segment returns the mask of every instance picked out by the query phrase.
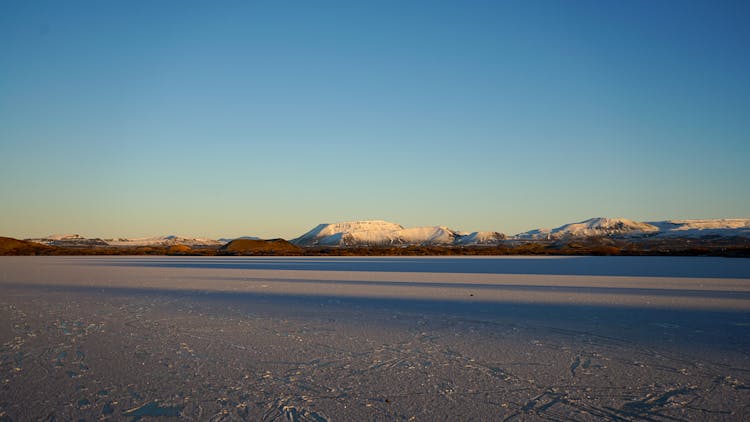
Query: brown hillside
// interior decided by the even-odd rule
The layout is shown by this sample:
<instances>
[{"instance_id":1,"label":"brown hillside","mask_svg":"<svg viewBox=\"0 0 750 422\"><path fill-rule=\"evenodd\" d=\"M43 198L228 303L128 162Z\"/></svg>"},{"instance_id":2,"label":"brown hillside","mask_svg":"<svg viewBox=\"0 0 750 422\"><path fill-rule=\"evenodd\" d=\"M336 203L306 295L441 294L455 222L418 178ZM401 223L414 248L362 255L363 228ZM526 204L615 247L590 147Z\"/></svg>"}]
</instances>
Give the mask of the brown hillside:
<instances>
[{"instance_id":1,"label":"brown hillside","mask_svg":"<svg viewBox=\"0 0 750 422\"><path fill-rule=\"evenodd\" d=\"M300 248L283 239L260 240L252 239L236 239L231 241L219 249L219 253L236 255L273 254L296 254L301 252Z\"/></svg>"},{"instance_id":2,"label":"brown hillside","mask_svg":"<svg viewBox=\"0 0 750 422\"><path fill-rule=\"evenodd\" d=\"M56 250L56 248L31 242L24 241L12 238L4 237L0 237L0 255L26 255L49 254Z\"/></svg>"},{"instance_id":3,"label":"brown hillside","mask_svg":"<svg viewBox=\"0 0 750 422\"><path fill-rule=\"evenodd\" d=\"M167 254L170 255L182 255L191 254L192 250L189 246L185 245L171 245L167 250Z\"/></svg>"}]
</instances>

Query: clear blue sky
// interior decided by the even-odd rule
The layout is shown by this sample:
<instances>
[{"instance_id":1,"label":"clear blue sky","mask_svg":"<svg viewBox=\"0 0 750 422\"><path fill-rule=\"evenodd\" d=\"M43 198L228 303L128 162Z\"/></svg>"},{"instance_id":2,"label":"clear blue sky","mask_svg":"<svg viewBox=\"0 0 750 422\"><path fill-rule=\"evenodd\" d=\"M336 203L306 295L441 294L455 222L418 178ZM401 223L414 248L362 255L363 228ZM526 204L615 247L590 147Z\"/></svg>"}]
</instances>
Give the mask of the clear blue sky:
<instances>
[{"instance_id":1,"label":"clear blue sky","mask_svg":"<svg viewBox=\"0 0 750 422\"><path fill-rule=\"evenodd\" d=\"M460 230L497 230L512 234L537 227L548 227L596 216L620 216L635 219L750 217L750 2L708 1L279 1L197 2L175 1L6 1L0 2L0 236L27 237L70 232L102 237L174 234L217 237L246 235L294 237L322 222L380 218L408 226L441 224Z\"/></svg>"}]
</instances>

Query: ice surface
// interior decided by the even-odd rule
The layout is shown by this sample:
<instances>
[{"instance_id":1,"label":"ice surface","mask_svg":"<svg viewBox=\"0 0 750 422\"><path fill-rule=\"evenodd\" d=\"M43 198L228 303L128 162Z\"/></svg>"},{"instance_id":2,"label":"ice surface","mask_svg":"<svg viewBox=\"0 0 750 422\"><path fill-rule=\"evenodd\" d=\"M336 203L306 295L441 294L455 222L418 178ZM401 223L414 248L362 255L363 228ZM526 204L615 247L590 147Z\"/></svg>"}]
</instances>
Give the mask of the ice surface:
<instances>
[{"instance_id":1,"label":"ice surface","mask_svg":"<svg viewBox=\"0 0 750 422\"><path fill-rule=\"evenodd\" d=\"M192 420L681 420L747 420L750 397L750 259L636 257L534 258L193 258L147 257L0 257L0 418L15 420L74 420L123 419L175 416Z\"/></svg>"}]
</instances>

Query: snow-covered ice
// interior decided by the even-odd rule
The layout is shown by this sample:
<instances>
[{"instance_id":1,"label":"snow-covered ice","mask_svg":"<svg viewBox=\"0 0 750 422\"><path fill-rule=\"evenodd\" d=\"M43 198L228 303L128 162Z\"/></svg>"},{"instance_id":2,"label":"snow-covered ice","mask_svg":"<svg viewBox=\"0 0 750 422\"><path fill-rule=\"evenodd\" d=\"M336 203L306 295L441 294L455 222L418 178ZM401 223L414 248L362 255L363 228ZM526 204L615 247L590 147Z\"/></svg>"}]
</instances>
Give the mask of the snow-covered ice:
<instances>
[{"instance_id":1,"label":"snow-covered ice","mask_svg":"<svg viewBox=\"0 0 750 422\"><path fill-rule=\"evenodd\" d=\"M534 419L575 420L747 420L750 385L747 351L750 347L750 259L670 257L379 257L375 258L275 257L0 257L0 366L3 370L0 417L13 420L87 420L174 416L197 420L479 420Z\"/></svg>"}]
</instances>

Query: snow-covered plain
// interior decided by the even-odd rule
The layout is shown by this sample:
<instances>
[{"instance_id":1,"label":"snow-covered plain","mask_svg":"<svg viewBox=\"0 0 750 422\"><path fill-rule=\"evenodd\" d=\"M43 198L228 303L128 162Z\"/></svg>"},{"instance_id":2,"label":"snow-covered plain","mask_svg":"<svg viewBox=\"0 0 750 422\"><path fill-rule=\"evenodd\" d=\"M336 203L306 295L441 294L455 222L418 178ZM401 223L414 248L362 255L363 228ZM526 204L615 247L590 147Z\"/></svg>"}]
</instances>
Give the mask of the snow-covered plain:
<instances>
[{"instance_id":1,"label":"snow-covered plain","mask_svg":"<svg viewBox=\"0 0 750 422\"><path fill-rule=\"evenodd\" d=\"M750 396L750 259L636 257L358 258L0 257L0 364L4 379L0 394L0 417L22 420L134 419L153 416L176 416L196 420L485 420L524 419L587 420L748 420Z\"/></svg>"}]
</instances>

